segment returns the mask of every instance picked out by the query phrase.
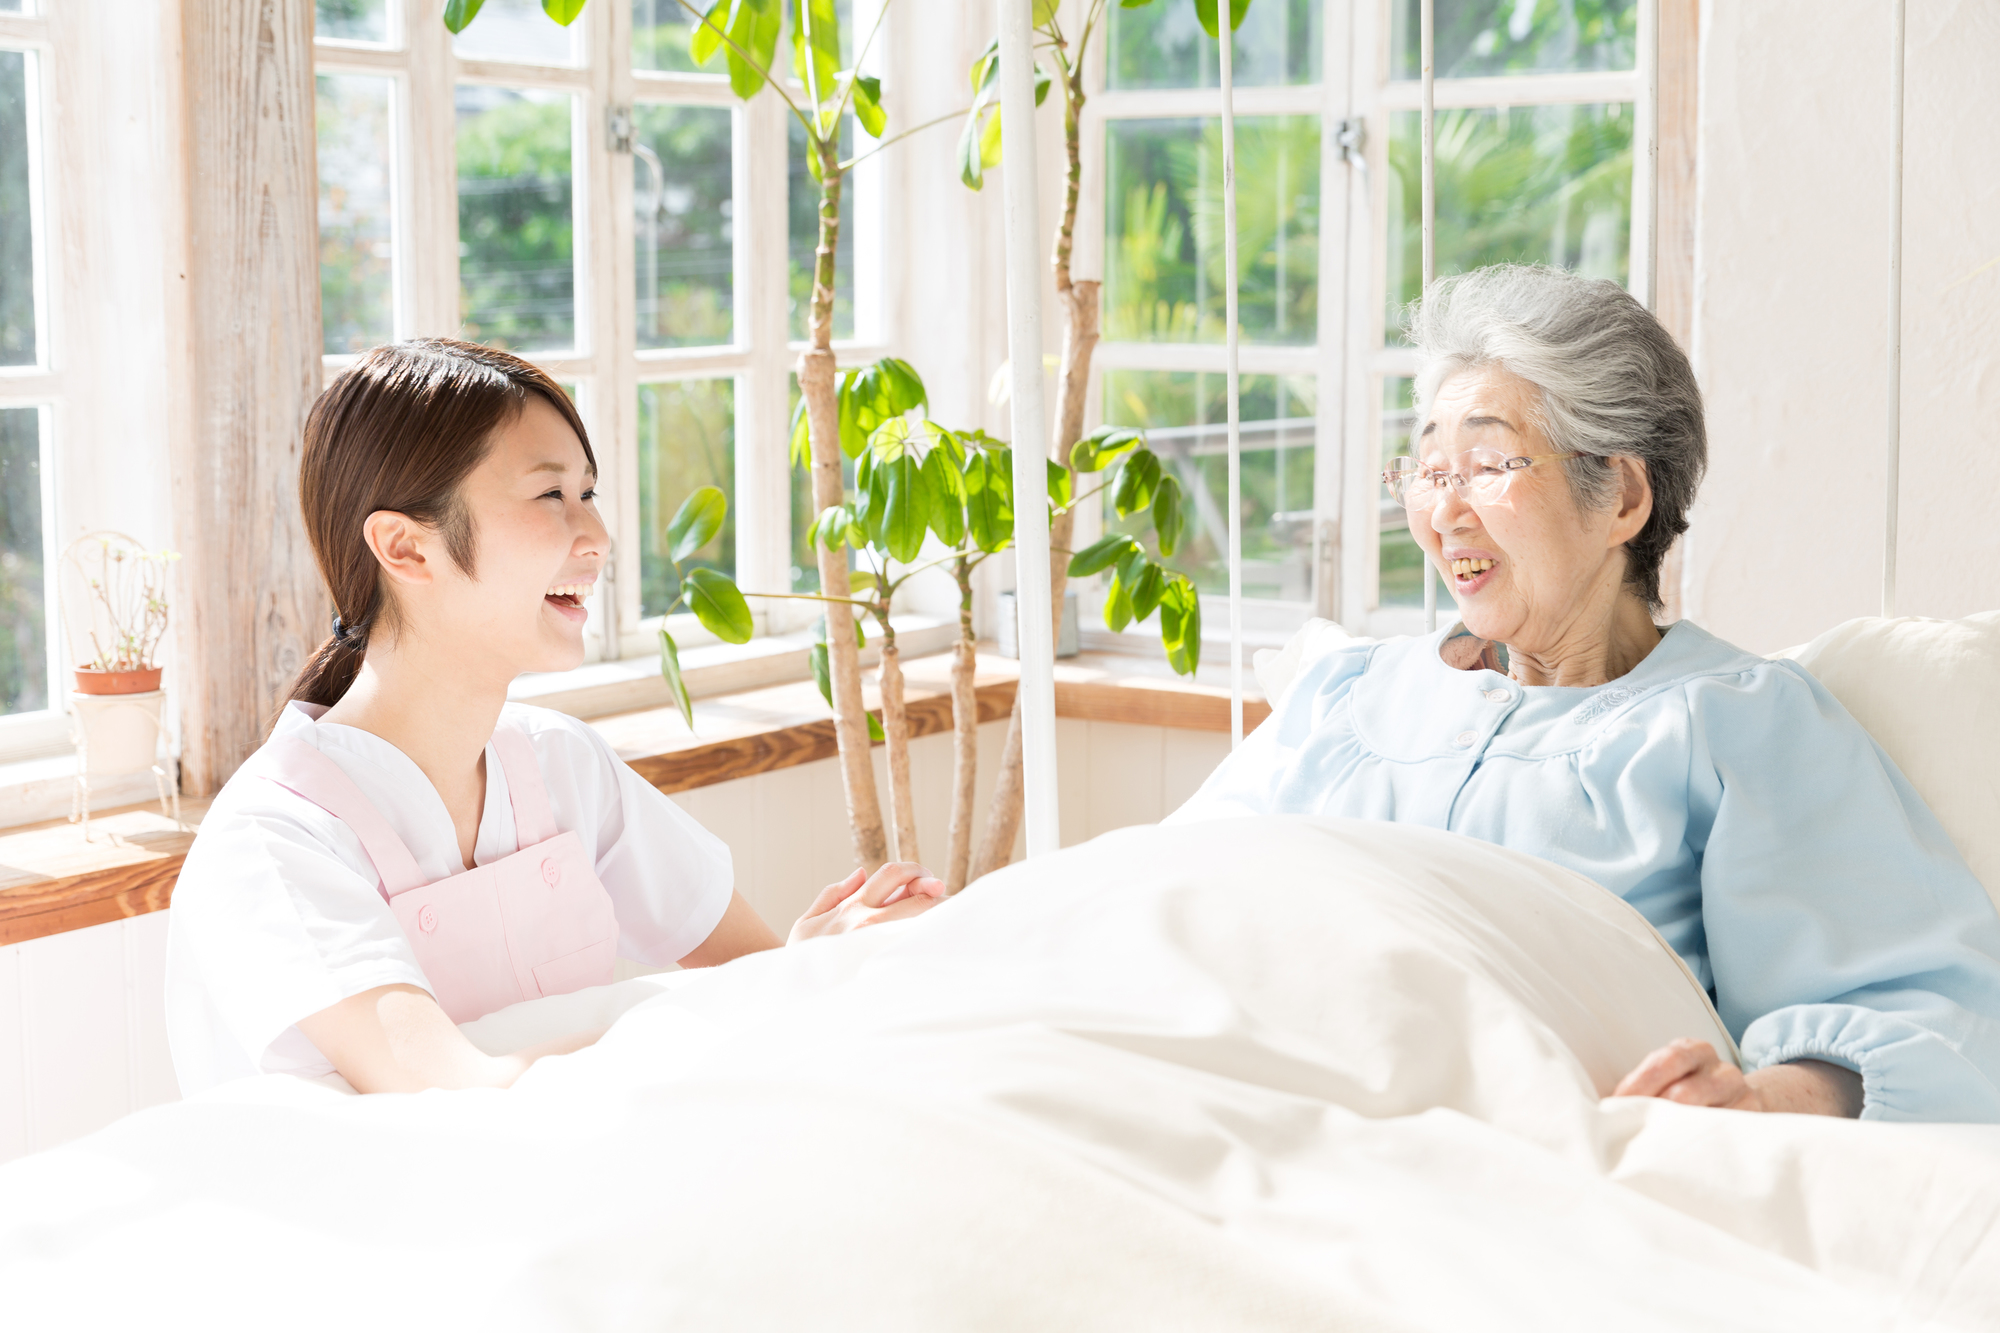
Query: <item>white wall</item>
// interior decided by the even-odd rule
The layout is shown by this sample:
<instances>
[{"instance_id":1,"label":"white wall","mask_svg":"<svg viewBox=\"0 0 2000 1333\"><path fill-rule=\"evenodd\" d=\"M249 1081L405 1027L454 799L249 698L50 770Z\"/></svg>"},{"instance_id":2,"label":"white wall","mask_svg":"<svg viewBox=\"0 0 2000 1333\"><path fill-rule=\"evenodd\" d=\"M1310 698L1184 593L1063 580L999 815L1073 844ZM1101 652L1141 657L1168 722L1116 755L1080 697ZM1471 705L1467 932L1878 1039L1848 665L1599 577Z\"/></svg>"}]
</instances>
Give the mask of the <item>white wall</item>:
<instances>
[{"instance_id":1,"label":"white wall","mask_svg":"<svg viewBox=\"0 0 2000 1333\"><path fill-rule=\"evenodd\" d=\"M1708 400L1712 466L1689 533L1683 585L1687 614L1724 637L1761 653L1806 640L1848 617L1879 614L1885 474L1889 5L1868 0L1715 0L1703 6L1694 362ZM1908 0L1906 103L1903 448L1898 612L1948 618L2000 606L2000 524L1994 518L2000 475L2000 162L2000 6L1988 0Z\"/></svg>"},{"instance_id":2,"label":"white wall","mask_svg":"<svg viewBox=\"0 0 2000 1333\"><path fill-rule=\"evenodd\" d=\"M75 1139L138 1109L178 1098L162 1019L167 912L160 912L0 948L0 1162ZM673 799L731 846L739 890L781 936L824 884L842 878L852 864L837 761L830 759L678 794ZM1228 751L1226 734L1059 718L1058 729L1062 838L1066 846L1122 826L1156 821L1186 799ZM952 738L939 733L913 742L912 761L923 854L932 867L944 861ZM990 722L980 729L980 773L976 810L988 809L1006 723ZM877 749L878 782L886 794L883 750ZM620 976L648 970L625 964Z\"/></svg>"}]
</instances>

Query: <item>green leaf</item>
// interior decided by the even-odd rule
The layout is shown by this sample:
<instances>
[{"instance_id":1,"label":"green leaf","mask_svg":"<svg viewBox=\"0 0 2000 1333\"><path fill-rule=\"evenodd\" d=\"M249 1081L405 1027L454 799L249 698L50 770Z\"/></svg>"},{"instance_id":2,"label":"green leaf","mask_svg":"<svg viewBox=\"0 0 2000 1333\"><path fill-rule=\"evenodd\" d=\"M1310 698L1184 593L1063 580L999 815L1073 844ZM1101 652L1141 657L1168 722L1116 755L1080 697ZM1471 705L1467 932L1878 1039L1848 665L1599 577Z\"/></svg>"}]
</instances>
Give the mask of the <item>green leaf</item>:
<instances>
[{"instance_id":1,"label":"green leaf","mask_svg":"<svg viewBox=\"0 0 2000 1333\"><path fill-rule=\"evenodd\" d=\"M1193 675L1199 664L1201 633L1199 593L1185 576L1175 575L1162 594L1159 606L1161 618L1161 638L1171 666L1178 674Z\"/></svg>"},{"instance_id":2,"label":"green leaf","mask_svg":"<svg viewBox=\"0 0 2000 1333\"><path fill-rule=\"evenodd\" d=\"M871 741L886 741L886 733L877 714L871 712L867 714L869 734Z\"/></svg>"},{"instance_id":3,"label":"green leaf","mask_svg":"<svg viewBox=\"0 0 2000 1333\"><path fill-rule=\"evenodd\" d=\"M1168 572L1156 564L1147 561L1129 593L1134 620L1142 621L1150 616L1159 603L1168 581Z\"/></svg>"},{"instance_id":4,"label":"green leaf","mask_svg":"<svg viewBox=\"0 0 2000 1333\"><path fill-rule=\"evenodd\" d=\"M961 132L956 151L961 182L975 192L983 188L984 162L980 147L983 136L985 119L991 112L991 107L977 104L969 113Z\"/></svg>"},{"instance_id":5,"label":"green leaf","mask_svg":"<svg viewBox=\"0 0 2000 1333\"><path fill-rule=\"evenodd\" d=\"M1109 584L1103 611L1103 619L1108 629L1115 633L1123 630L1132 621L1132 606L1129 595L1121 581L1114 575Z\"/></svg>"},{"instance_id":6,"label":"green leaf","mask_svg":"<svg viewBox=\"0 0 2000 1333\"><path fill-rule=\"evenodd\" d=\"M1071 450L1071 464L1080 472L1097 472L1108 466L1118 455L1143 442L1143 432L1127 428L1102 426L1074 444Z\"/></svg>"},{"instance_id":7,"label":"green leaf","mask_svg":"<svg viewBox=\"0 0 2000 1333\"><path fill-rule=\"evenodd\" d=\"M686 498L670 522L668 529L668 558L676 564L687 559L713 539L720 530L726 514L727 502L722 490L712 486L703 486Z\"/></svg>"},{"instance_id":8,"label":"green leaf","mask_svg":"<svg viewBox=\"0 0 2000 1333\"><path fill-rule=\"evenodd\" d=\"M919 463L912 457L905 456L878 465L878 476L886 474L883 543L891 559L907 564L913 561L920 551L930 522L930 496Z\"/></svg>"},{"instance_id":9,"label":"green leaf","mask_svg":"<svg viewBox=\"0 0 2000 1333\"><path fill-rule=\"evenodd\" d=\"M965 513L966 490L964 477L951 449L940 443L929 450L921 464L932 499L930 528L947 547L957 547L963 540L966 532Z\"/></svg>"},{"instance_id":10,"label":"green leaf","mask_svg":"<svg viewBox=\"0 0 2000 1333\"><path fill-rule=\"evenodd\" d=\"M701 625L726 642L738 644L749 642L754 630L754 622L743 595L726 575L705 567L696 567L687 571L683 578L689 603Z\"/></svg>"},{"instance_id":11,"label":"green leaf","mask_svg":"<svg viewBox=\"0 0 2000 1333\"><path fill-rule=\"evenodd\" d=\"M1211 39L1219 39L1218 24L1218 0L1193 0L1197 18L1204 30ZM1240 29L1252 0L1231 0L1231 31ZM1126 7L1132 7L1128 1Z\"/></svg>"},{"instance_id":12,"label":"green leaf","mask_svg":"<svg viewBox=\"0 0 2000 1333\"><path fill-rule=\"evenodd\" d=\"M562 26L568 27L581 13L586 0L542 0L542 7L546 15Z\"/></svg>"},{"instance_id":13,"label":"green leaf","mask_svg":"<svg viewBox=\"0 0 2000 1333\"><path fill-rule=\"evenodd\" d=\"M793 466L809 470L811 465L810 434L810 425L804 397L802 395L794 406L791 420L790 457Z\"/></svg>"},{"instance_id":14,"label":"green leaf","mask_svg":"<svg viewBox=\"0 0 2000 1333\"><path fill-rule=\"evenodd\" d=\"M448 0L443 13L443 20L446 27L454 34L460 33L477 16L484 4L484 0Z\"/></svg>"},{"instance_id":15,"label":"green leaf","mask_svg":"<svg viewBox=\"0 0 2000 1333\"><path fill-rule=\"evenodd\" d=\"M732 89L739 98L747 100L755 95L768 80L776 54L783 18L782 0L735 0L735 12L728 34L734 45L728 49L728 64ZM750 59L746 60L742 52L748 52Z\"/></svg>"},{"instance_id":16,"label":"green leaf","mask_svg":"<svg viewBox=\"0 0 2000 1333\"><path fill-rule=\"evenodd\" d=\"M821 99L822 105L814 109L819 137L826 137L837 130L827 120L837 91L840 69L838 20L834 0L791 0L793 63L794 74L811 96Z\"/></svg>"},{"instance_id":17,"label":"green leaf","mask_svg":"<svg viewBox=\"0 0 2000 1333\"><path fill-rule=\"evenodd\" d=\"M1047 487L1050 503L1054 510L1060 511L1068 507L1072 493L1072 478L1070 469L1051 459L1047 461Z\"/></svg>"},{"instance_id":18,"label":"green leaf","mask_svg":"<svg viewBox=\"0 0 2000 1333\"><path fill-rule=\"evenodd\" d=\"M721 35L726 29L732 0L716 0L705 16L693 25L690 35L689 49L691 60L698 65L705 65L722 46Z\"/></svg>"},{"instance_id":19,"label":"green leaf","mask_svg":"<svg viewBox=\"0 0 2000 1333\"><path fill-rule=\"evenodd\" d=\"M1038 107L1043 104L1052 85L1052 76L1037 63L1034 70L1035 103Z\"/></svg>"},{"instance_id":20,"label":"green leaf","mask_svg":"<svg viewBox=\"0 0 2000 1333\"><path fill-rule=\"evenodd\" d=\"M909 450L908 442L910 435L908 423L904 417L896 416L882 422L869 437L869 448L877 464L893 462L904 457Z\"/></svg>"},{"instance_id":21,"label":"green leaf","mask_svg":"<svg viewBox=\"0 0 2000 1333\"><path fill-rule=\"evenodd\" d=\"M872 571L860 569L849 570L849 588L851 593L863 593L875 590L878 585L878 580ZM861 635L860 623L857 618L857 635Z\"/></svg>"},{"instance_id":22,"label":"green leaf","mask_svg":"<svg viewBox=\"0 0 2000 1333\"><path fill-rule=\"evenodd\" d=\"M820 629L822 637L809 648L809 667L813 678L823 698L831 708L833 704L830 675L829 649L824 637L824 628Z\"/></svg>"},{"instance_id":23,"label":"green leaf","mask_svg":"<svg viewBox=\"0 0 2000 1333\"><path fill-rule=\"evenodd\" d=\"M840 449L848 458L858 459L867 447L868 428L862 424L860 399L854 389L857 372L849 371L842 376L837 392Z\"/></svg>"},{"instance_id":24,"label":"green leaf","mask_svg":"<svg viewBox=\"0 0 2000 1333\"><path fill-rule=\"evenodd\" d=\"M828 550L837 550L848 544L850 536L859 536L858 527L852 511L847 505L830 505L814 519L808 531L808 544L816 542Z\"/></svg>"},{"instance_id":25,"label":"green leaf","mask_svg":"<svg viewBox=\"0 0 2000 1333\"><path fill-rule=\"evenodd\" d=\"M662 676L669 688L670 694L691 731L694 725L691 702L682 675L675 642L663 627L659 632Z\"/></svg>"},{"instance_id":26,"label":"green leaf","mask_svg":"<svg viewBox=\"0 0 2000 1333\"><path fill-rule=\"evenodd\" d=\"M1115 563L1129 551L1139 551L1138 545L1131 537L1121 534L1112 534L1101 538L1072 556L1068 569L1069 577L1085 577L1102 571Z\"/></svg>"},{"instance_id":27,"label":"green leaf","mask_svg":"<svg viewBox=\"0 0 2000 1333\"><path fill-rule=\"evenodd\" d=\"M1132 453L1122 464L1114 495L1115 511L1123 518L1144 510L1150 505L1161 474L1158 458L1150 450L1141 448Z\"/></svg>"},{"instance_id":28,"label":"green leaf","mask_svg":"<svg viewBox=\"0 0 2000 1333\"><path fill-rule=\"evenodd\" d=\"M1135 540L1126 551L1120 555L1115 564L1117 577L1123 586L1130 592L1135 586L1148 561L1142 548Z\"/></svg>"},{"instance_id":29,"label":"green leaf","mask_svg":"<svg viewBox=\"0 0 2000 1333\"><path fill-rule=\"evenodd\" d=\"M1014 524L1011 490L1011 451L1003 446L978 449L968 458L965 470L968 528L978 549L990 553L1003 549L1012 541Z\"/></svg>"},{"instance_id":30,"label":"green leaf","mask_svg":"<svg viewBox=\"0 0 2000 1333\"><path fill-rule=\"evenodd\" d=\"M886 115L881 105L880 79L870 76L855 76L850 73L848 77L853 80L852 99L857 123L869 136L880 139L886 126Z\"/></svg>"},{"instance_id":31,"label":"green leaf","mask_svg":"<svg viewBox=\"0 0 2000 1333\"><path fill-rule=\"evenodd\" d=\"M1053 21L1059 6L1059 0L1034 0L1031 23L1036 27L1042 27Z\"/></svg>"},{"instance_id":32,"label":"green leaf","mask_svg":"<svg viewBox=\"0 0 2000 1333\"><path fill-rule=\"evenodd\" d=\"M979 138L979 159L982 169L989 169L1000 164L1002 157L1002 118L996 107L986 118L981 128Z\"/></svg>"},{"instance_id":33,"label":"green leaf","mask_svg":"<svg viewBox=\"0 0 2000 1333\"><path fill-rule=\"evenodd\" d=\"M1170 558L1175 554L1183 531L1185 516L1181 501L1182 493L1178 480L1170 475L1164 475L1160 479L1153 497L1151 509L1158 548L1163 558Z\"/></svg>"},{"instance_id":34,"label":"green leaf","mask_svg":"<svg viewBox=\"0 0 2000 1333\"><path fill-rule=\"evenodd\" d=\"M867 636L865 630L865 615L856 614L853 621L856 638L857 650L865 649L867 645ZM854 578L858 575L868 580L864 587L873 588L873 576L865 571L850 571L850 590L852 590Z\"/></svg>"},{"instance_id":35,"label":"green leaf","mask_svg":"<svg viewBox=\"0 0 2000 1333\"><path fill-rule=\"evenodd\" d=\"M864 540L857 545L881 545L884 515L887 495L886 478L876 463L872 451L864 451L856 461L857 523L862 528Z\"/></svg>"}]
</instances>

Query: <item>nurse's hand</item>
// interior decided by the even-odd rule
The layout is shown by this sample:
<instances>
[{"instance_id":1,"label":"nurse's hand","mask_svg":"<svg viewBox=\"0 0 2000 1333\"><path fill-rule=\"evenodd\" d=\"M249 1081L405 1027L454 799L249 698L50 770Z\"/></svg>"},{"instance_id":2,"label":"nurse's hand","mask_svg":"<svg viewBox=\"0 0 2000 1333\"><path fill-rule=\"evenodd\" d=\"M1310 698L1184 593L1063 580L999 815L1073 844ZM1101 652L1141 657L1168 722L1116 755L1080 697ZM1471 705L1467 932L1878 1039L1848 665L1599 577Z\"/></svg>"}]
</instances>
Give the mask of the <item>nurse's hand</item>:
<instances>
[{"instance_id":1,"label":"nurse's hand","mask_svg":"<svg viewBox=\"0 0 2000 1333\"><path fill-rule=\"evenodd\" d=\"M789 942L845 932L888 921L920 915L945 895L945 884L916 863L892 862L881 867L870 877L859 867L843 881L825 887L791 929Z\"/></svg>"},{"instance_id":2,"label":"nurse's hand","mask_svg":"<svg viewBox=\"0 0 2000 1333\"><path fill-rule=\"evenodd\" d=\"M1853 1071L1820 1061L1804 1060L1772 1066L1747 1074L1719 1055L1710 1043L1682 1038L1653 1052L1617 1085L1612 1095L1656 1097L1684 1104L1753 1111L1817 1114L1853 1118L1859 1116L1863 1101L1861 1079Z\"/></svg>"}]
</instances>

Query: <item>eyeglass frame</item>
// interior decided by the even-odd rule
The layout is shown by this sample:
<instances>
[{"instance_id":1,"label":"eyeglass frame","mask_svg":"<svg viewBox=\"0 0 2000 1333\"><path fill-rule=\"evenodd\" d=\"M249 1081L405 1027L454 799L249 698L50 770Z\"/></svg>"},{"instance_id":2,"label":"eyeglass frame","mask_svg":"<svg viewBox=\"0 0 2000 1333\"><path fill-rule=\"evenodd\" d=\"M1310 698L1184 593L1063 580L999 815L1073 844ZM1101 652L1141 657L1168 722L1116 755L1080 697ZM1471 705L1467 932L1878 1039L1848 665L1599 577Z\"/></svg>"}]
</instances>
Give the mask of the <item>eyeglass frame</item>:
<instances>
[{"instance_id":1,"label":"eyeglass frame","mask_svg":"<svg viewBox=\"0 0 2000 1333\"><path fill-rule=\"evenodd\" d=\"M1580 451L1566 451L1539 455L1502 456L1500 468L1509 474L1508 481L1511 485L1511 473L1528 469L1536 462L1586 456ZM1475 503L1466 493L1471 481L1447 470L1443 475L1461 500L1469 504ZM1380 475L1383 482L1406 510L1418 512L1407 500L1396 496L1396 476L1405 469L1384 468ZM1419 467L1409 471L1420 472L1424 470L1420 459L1410 458ZM1469 448L1458 456L1462 457L1478 450ZM1424 509L1436 507L1434 501ZM1490 450L1496 454L1502 451Z\"/></svg>"}]
</instances>

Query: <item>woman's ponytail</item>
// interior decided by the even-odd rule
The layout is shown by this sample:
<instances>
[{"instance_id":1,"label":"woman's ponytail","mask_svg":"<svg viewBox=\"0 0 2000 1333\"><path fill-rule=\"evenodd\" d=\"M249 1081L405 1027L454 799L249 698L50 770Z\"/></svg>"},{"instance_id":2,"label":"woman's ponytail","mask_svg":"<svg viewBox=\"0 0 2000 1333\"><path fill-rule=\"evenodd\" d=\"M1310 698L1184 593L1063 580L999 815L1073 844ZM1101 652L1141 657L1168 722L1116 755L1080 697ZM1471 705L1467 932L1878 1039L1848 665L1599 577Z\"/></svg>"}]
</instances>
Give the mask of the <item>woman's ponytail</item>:
<instances>
[{"instance_id":1,"label":"woman's ponytail","mask_svg":"<svg viewBox=\"0 0 2000 1333\"><path fill-rule=\"evenodd\" d=\"M484 457L494 432L519 414L531 394L542 398L563 415L578 437L592 470L596 465L584 425L568 395L544 371L504 351L451 340L417 340L374 348L332 382L315 402L305 426L300 478L301 512L321 575L337 608L332 633L318 648L290 687L289 699L328 706L337 703L356 679L372 636L396 631L396 607L363 532L369 514L392 510L441 532L452 560L468 574L472 571L475 537L458 489Z\"/></svg>"}]
</instances>

